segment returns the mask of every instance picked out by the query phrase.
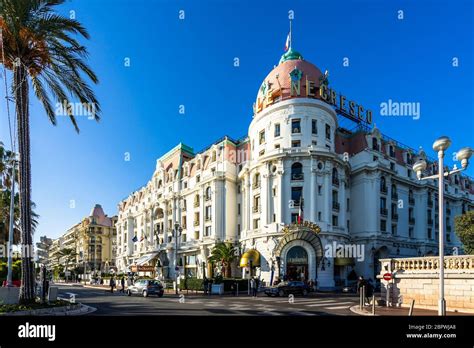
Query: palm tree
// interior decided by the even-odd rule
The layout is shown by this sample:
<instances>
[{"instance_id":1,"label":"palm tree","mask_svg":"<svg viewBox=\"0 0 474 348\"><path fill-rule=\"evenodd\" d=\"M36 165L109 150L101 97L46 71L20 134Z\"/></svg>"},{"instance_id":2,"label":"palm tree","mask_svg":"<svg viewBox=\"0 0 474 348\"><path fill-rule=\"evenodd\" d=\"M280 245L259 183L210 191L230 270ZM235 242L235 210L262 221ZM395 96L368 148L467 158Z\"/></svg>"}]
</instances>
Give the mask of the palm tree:
<instances>
[{"instance_id":1,"label":"palm tree","mask_svg":"<svg viewBox=\"0 0 474 348\"><path fill-rule=\"evenodd\" d=\"M237 258L237 254L238 250L233 243L229 242L220 242L215 245L211 251L211 254L208 261L219 263L224 267L224 277L227 278L231 277L231 266L233 261Z\"/></svg>"},{"instance_id":2,"label":"palm tree","mask_svg":"<svg viewBox=\"0 0 474 348\"><path fill-rule=\"evenodd\" d=\"M22 284L20 292L20 303L31 303L35 301L34 288L34 269L32 259L32 219L30 199L31 191L31 180L29 102L30 82L36 95L51 123L55 125L57 115L51 99L57 101L56 105L72 105L71 98L79 101L87 111L93 110L92 116L99 121L100 106L93 92L84 79L88 78L94 83L98 82L96 75L84 61L87 57L87 49L71 35L79 35L87 39L90 37L87 31L78 21L59 15L54 9L66 0L0 0L0 28L2 32L0 57L4 67L12 71L12 90L18 127L19 171L20 217L22 248ZM62 112L66 113L78 133L79 129L72 108L66 107Z\"/></svg>"},{"instance_id":3,"label":"palm tree","mask_svg":"<svg viewBox=\"0 0 474 348\"><path fill-rule=\"evenodd\" d=\"M64 260L65 268L65 272L67 272L69 263L74 260L76 259L77 254L75 249L73 248L65 248L61 250L60 250L58 254L58 260L61 258L65 259ZM66 276L66 283L67 281L67 274Z\"/></svg>"},{"instance_id":4,"label":"palm tree","mask_svg":"<svg viewBox=\"0 0 474 348\"><path fill-rule=\"evenodd\" d=\"M5 149L2 143L0 141L0 244L5 244L8 239L10 216L10 208L11 190L10 190L12 182L12 169L14 163L16 167L14 172L18 174L18 161L14 161L14 156L12 152ZM19 198L19 194L15 192L14 203L14 233L13 244L18 244L20 240L20 234L19 221L20 215ZM37 225L39 216L33 211L35 205L32 201L32 230L34 231ZM18 183L18 176L15 174L15 182Z\"/></svg>"}]
</instances>

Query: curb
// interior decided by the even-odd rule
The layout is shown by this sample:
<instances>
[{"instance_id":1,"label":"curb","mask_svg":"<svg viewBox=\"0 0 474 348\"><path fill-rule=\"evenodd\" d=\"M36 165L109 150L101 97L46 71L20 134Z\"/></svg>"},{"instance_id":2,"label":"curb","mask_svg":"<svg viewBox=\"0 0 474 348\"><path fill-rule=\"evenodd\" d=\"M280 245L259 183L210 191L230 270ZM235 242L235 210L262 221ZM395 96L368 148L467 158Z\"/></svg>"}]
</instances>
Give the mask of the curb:
<instances>
[{"instance_id":1,"label":"curb","mask_svg":"<svg viewBox=\"0 0 474 348\"><path fill-rule=\"evenodd\" d=\"M373 314L366 311L362 311L362 312L358 309L359 307L359 305L355 305L350 307L350 311L356 314L363 316L368 316L372 317L377 316L381 316L378 314L373 315Z\"/></svg>"}]
</instances>

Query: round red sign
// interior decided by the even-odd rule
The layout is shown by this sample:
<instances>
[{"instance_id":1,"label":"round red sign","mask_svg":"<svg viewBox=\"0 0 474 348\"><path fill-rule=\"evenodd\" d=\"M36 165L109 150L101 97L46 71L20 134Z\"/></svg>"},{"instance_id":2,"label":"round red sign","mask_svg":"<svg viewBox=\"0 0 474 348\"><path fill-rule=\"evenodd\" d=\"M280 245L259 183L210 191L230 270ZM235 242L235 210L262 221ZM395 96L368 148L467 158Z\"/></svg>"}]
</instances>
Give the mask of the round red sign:
<instances>
[{"instance_id":1,"label":"round red sign","mask_svg":"<svg viewBox=\"0 0 474 348\"><path fill-rule=\"evenodd\" d=\"M386 273L383 275L383 279L386 281L390 281L392 278L392 274L390 273Z\"/></svg>"}]
</instances>

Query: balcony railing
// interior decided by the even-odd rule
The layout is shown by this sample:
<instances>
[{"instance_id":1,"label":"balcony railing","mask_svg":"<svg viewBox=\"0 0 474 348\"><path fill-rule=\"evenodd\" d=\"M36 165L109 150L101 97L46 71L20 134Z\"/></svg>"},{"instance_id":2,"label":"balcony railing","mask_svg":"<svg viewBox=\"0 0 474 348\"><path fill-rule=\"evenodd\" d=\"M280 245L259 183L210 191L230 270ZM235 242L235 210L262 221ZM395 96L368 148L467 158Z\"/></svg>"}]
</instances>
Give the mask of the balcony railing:
<instances>
[{"instance_id":1,"label":"balcony railing","mask_svg":"<svg viewBox=\"0 0 474 348\"><path fill-rule=\"evenodd\" d=\"M199 220L195 220L197 221L194 221L194 226L199 226L200 225L200 221Z\"/></svg>"},{"instance_id":2,"label":"balcony railing","mask_svg":"<svg viewBox=\"0 0 474 348\"><path fill-rule=\"evenodd\" d=\"M304 174L302 173L293 173L295 174L291 174L291 180L293 181L297 181L304 180Z\"/></svg>"},{"instance_id":3,"label":"balcony railing","mask_svg":"<svg viewBox=\"0 0 474 348\"><path fill-rule=\"evenodd\" d=\"M433 219L429 218L427 220L428 225L433 225Z\"/></svg>"},{"instance_id":4,"label":"balcony railing","mask_svg":"<svg viewBox=\"0 0 474 348\"><path fill-rule=\"evenodd\" d=\"M392 200L398 200L398 193L394 192L392 192L391 195Z\"/></svg>"},{"instance_id":5,"label":"balcony railing","mask_svg":"<svg viewBox=\"0 0 474 348\"><path fill-rule=\"evenodd\" d=\"M254 205L253 208L253 213L259 213L261 210L261 205Z\"/></svg>"},{"instance_id":6,"label":"balcony railing","mask_svg":"<svg viewBox=\"0 0 474 348\"><path fill-rule=\"evenodd\" d=\"M388 214L388 210L385 208L380 208L380 214L386 216Z\"/></svg>"},{"instance_id":7,"label":"balcony railing","mask_svg":"<svg viewBox=\"0 0 474 348\"><path fill-rule=\"evenodd\" d=\"M200 201L199 200L194 202L194 207L199 207L200 205Z\"/></svg>"},{"instance_id":8,"label":"balcony railing","mask_svg":"<svg viewBox=\"0 0 474 348\"><path fill-rule=\"evenodd\" d=\"M409 219L409 224L415 224L416 221L415 218L411 217Z\"/></svg>"},{"instance_id":9,"label":"balcony railing","mask_svg":"<svg viewBox=\"0 0 474 348\"><path fill-rule=\"evenodd\" d=\"M397 213L392 213L392 220L398 220L398 216L399 217Z\"/></svg>"},{"instance_id":10,"label":"balcony railing","mask_svg":"<svg viewBox=\"0 0 474 348\"><path fill-rule=\"evenodd\" d=\"M380 192L383 194L387 194L387 190L388 191L386 186L381 186L380 188Z\"/></svg>"},{"instance_id":11,"label":"balcony railing","mask_svg":"<svg viewBox=\"0 0 474 348\"><path fill-rule=\"evenodd\" d=\"M433 201L432 200L428 200L428 207L433 207Z\"/></svg>"},{"instance_id":12,"label":"balcony railing","mask_svg":"<svg viewBox=\"0 0 474 348\"><path fill-rule=\"evenodd\" d=\"M338 187L340 182L338 178L337 177L333 177L332 182L333 186L334 186Z\"/></svg>"},{"instance_id":13,"label":"balcony railing","mask_svg":"<svg viewBox=\"0 0 474 348\"><path fill-rule=\"evenodd\" d=\"M252 186L253 189L260 188L261 184L261 182L259 181L255 182L254 182Z\"/></svg>"},{"instance_id":14,"label":"balcony railing","mask_svg":"<svg viewBox=\"0 0 474 348\"><path fill-rule=\"evenodd\" d=\"M439 257L433 257L428 257L411 258L389 259L385 259L383 263L392 262L393 267L392 270L398 273L399 271L412 272L423 272L432 273L433 270L439 270ZM445 271L456 273L463 271L467 271L468 272L474 270L474 256L470 255L464 255L460 256L444 256L444 263ZM382 263L382 270L384 265Z\"/></svg>"},{"instance_id":15,"label":"balcony railing","mask_svg":"<svg viewBox=\"0 0 474 348\"><path fill-rule=\"evenodd\" d=\"M205 221L211 221L212 220L212 216L206 216L205 219Z\"/></svg>"},{"instance_id":16,"label":"balcony railing","mask_svg":"<svg viewBox=\"0 0 474 348\"><path fill-rule=\"evenodd\" d=\"M333 202L332 205L333 210L335 211L339 211L340 209L340 204L337 202Z\"/></svg>"},{"instance_id":17,"label":"balcony railing","mask_svg":"<svg viewBox=\"0 0 474 348\"><path fill-rule=\"evenodd\" d=\"M414 203L415 205L415 201L414 197L409 197L409 204L413 205Z\"/></svg>"}]
</instances>

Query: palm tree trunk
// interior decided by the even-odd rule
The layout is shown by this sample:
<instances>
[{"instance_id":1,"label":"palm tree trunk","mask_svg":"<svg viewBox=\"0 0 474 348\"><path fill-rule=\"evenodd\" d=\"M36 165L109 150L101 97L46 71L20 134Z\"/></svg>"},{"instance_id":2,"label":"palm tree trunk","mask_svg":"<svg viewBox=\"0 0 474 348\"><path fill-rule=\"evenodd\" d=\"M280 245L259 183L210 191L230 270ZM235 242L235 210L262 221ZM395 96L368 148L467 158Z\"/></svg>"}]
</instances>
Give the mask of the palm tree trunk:
<instances>
[{"instance_id":1,"label":"palm tree trunk","mask_svg":"<svg viewBox=\"0 0 474 348\"><path fill-rule=\"evenodd\" d=\"M20 303L25 304L31 303L35 301L35 283L33 261L32 229L31 220L31 174L30 151L29 112L28 89L28 81L24 66L20 65L15 68L13 85L18 127L19 175L20 220L21 232L21 247L22 267L20 297Z\"/></svg>"}]
</instances>

